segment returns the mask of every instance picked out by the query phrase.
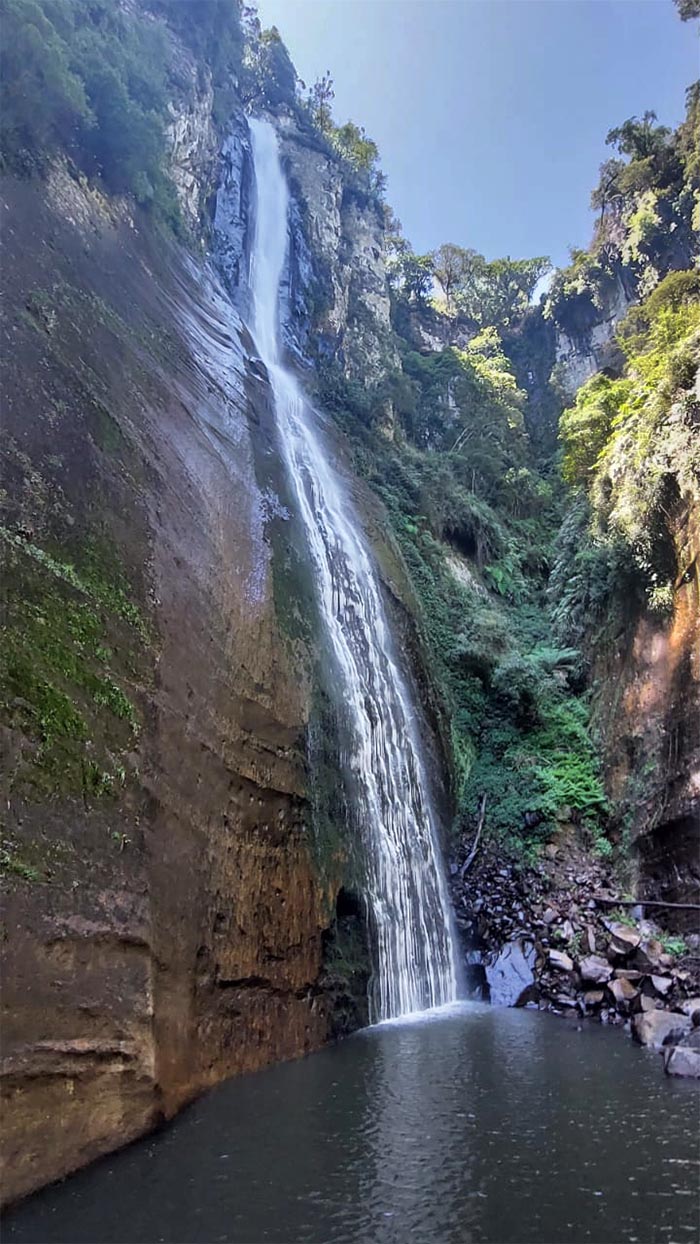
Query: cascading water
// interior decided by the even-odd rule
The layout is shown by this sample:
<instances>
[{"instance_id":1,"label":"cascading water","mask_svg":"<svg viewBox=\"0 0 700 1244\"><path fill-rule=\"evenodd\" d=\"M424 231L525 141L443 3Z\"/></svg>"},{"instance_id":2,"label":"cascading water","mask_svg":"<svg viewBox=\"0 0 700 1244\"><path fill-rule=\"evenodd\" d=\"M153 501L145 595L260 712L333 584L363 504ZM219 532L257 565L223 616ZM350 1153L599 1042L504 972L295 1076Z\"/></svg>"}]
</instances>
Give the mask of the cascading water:
<instances>
[{"instance_id":1,"label":"cascading water","mask_svg":"<svg viewBox=\"0 0 700 1244\"><path fill-rule=\"evenodd\" d=\"M279 287L287 250L288 189L280 163L276 132L268 121L250 120L256 182L255 232L251 277L255 344L268 371L275 402L279 432L315 569L321 611L344 685L343 694L353 734L351 764L358 792L357 820L363 832L367 869L367 896L373 929L374 970L370 989L370 1018L375 1022L449 1003L457 998L457 972L448 901L427 786L406 684L395 662L376 575L351 505L329 463L314 424L314 414L293 374L282 365L278 313Z\"/></svg>"}]
</instances>

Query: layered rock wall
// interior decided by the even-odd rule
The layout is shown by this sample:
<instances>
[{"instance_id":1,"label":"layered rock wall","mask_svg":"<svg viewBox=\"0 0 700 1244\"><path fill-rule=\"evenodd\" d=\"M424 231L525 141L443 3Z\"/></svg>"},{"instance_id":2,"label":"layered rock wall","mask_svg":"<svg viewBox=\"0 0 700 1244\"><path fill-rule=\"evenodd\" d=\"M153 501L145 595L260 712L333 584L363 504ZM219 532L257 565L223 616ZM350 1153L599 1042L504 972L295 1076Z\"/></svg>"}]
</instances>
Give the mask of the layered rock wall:
<instances>
[{"instance_id":1,"label":"layered rock wall","mask_svg":"<svg viewBox=\"0 0 700 1244\"><path fill-rule=\"evenodd\" d=\"M324 937L331 928L343 861L338 854L320 861L311 823L306 752L311 687L307 649L288 619L311 608L296 601L293 580L281 590L272 547L293 540L284 505L284 485L265 464L277 457L267 384L248 365L249 339L216 281L179 248L152 236L144 223L57 170L48 184L7 181L2 201L8 278L3 321L4 381L4 644L13 657L3 709L3 853L9 872L3 927L5 1197L14 1198L142 1132L221 1077L316 1048L334 1029L332 993L324 985Z\"/></svg>"}]
</instances>

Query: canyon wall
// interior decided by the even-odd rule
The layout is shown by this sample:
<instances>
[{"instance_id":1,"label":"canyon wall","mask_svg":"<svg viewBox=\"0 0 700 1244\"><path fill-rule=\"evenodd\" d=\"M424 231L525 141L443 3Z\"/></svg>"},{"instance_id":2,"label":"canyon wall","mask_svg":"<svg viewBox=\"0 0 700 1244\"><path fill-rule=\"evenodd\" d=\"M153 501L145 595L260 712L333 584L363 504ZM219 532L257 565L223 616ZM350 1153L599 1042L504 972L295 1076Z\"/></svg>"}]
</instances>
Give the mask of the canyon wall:
<instances>
[{"instance_id":1,"label":"canyon wall","mask_svg":"<svg viewBox=\"0 0 700 1244\"><path fill-rule=\"evenodd\" d=\"M108 200L57 165L47 182L5 180L2 202L5 233L4 379L3 620L5 628L3 726L3 854L8 880L3 920L6 1198L19 1196L155 1125L203 1088L231 1074L306 1052L364 1016L364 977L355 997L332 963L339 923L353 932L361 918L344 897L338 922L335 905L347 867L340 823L330 845L317 833L308 773L314 722L314 606L300 534L289 519L266 377L254 363L251 339L212 271L125 206ZM192 204L200 193L188 174L181 193Z\"/></svg>"}]
</instances>

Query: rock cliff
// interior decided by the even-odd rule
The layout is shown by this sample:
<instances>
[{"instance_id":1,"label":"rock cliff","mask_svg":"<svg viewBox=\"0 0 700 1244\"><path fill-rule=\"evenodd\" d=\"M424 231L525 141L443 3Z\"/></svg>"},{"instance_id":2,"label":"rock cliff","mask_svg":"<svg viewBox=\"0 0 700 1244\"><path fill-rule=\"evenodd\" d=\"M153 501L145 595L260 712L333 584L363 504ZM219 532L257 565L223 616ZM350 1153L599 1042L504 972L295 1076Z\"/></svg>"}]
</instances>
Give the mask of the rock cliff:
<instances>
[{"instance_id":1,"label":"rock cliff","mask_svg":"<svg viewBox=\"0 0 700 1244\"><path fill-rule=\"evenodd\" d=\"M3 198L7 268L5 311L5 471L13 486L3 499L4 597L3 857L10 874L4 919L5 1196L16 1197L136 1135L224 1076L315 1048L338 1028L338 983L327 963L344 866L342 844L325 849L313 831L308 767L312 691L309 649L297 619L314 613L307 587L283 566L297 555L285 505L285 483L275 473L275 434L267 383L249 362L251 341L217 279L183 250L57 168L47 184L7 181Z\"/></svg>"}]
</instances>

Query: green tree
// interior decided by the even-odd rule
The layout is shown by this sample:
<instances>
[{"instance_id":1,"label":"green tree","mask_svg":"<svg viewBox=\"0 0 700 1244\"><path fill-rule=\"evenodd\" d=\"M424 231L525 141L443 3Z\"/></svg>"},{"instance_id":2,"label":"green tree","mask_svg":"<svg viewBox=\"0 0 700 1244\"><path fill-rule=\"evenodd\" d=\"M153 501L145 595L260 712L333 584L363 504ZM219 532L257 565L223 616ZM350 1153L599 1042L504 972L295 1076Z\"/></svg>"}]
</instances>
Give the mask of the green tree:
<instances>
[{"instance_id":1,"label":"green tree","mask_svg":"<svg viewBox=\"0 0 700 1244\"><path fill-rule=\"evenodd\" d=\"M425 305L432 289L434 274L432 257L428 254L418 255L409 251L400 257L398 265L403 292L410 302L414 302L419 306Z\"/></svg>"},{"instance_id":2,"label":"green tree","mask_svg":"<svg viewBox=\"0 0 700 1244\"><path fill-rule=\"evenodd\" d=\"M471 266L467 270L457 294L457 307L482 326L506 327L523 314L529 305L537 283L551 268L551 261L545 257L522 260L516 260L506 257L488 262L481 256L476 256Z\"/></svg>"},{"instance_id":3,"label":"green tree","mask_svg":"<svg viewBox=\"0 0 700 1244\"><path fill-rule=\"evenodd\" d=\"M657 117L655 111L647 110L640 121L637 117L630 118L621 125L610 130L606 138L606 144L615 147L620 154L627 156L633 161L649 159L660 155L668 145L671 133L668 127L656 124Z\"/></svg>"},{"instance_id":4,"label":"green tree","mask_svg":"<svg viewBox=\"0 0 700 1244\"><path fill-rule=\"evenodd\" d=\"M700 0L674 0L680 17L682 21L688 21L700 17Z\"/></svg>"},{"instance_id":5,"label":"green tree","mask_svg":"<svg viewBox=\"0 0 700 1244\"><path fill-rule=\"evenodd\" d=\"M445 243L431 253L432 263L435 277L443 292L448 313L452 313L455 308L456 295L462 286L474 261L480 258L475 251L466 249L451 243Z\"/></svg>"},{"instance_id":6,"label":"green tree","mask_svg":"<svg viewBox=\"0 0 700 1244\"><path fill-rule=\"evenodd\" d=\"M325 134L330 134L333 128L332 111L332 103L335 96L333 81L328 70L324 75L316 80L309 90L307 102L314 122L319 129Z\"/></svg>"},{"instance_id":7,"label":"green tree","mask_svg":"<svg viewBox=\"0 0 700 1244\"><path fill-rule=\"evenodd\" d=\"M72 68L69 45L46 15L39 0L2 0L0 15L2 34L0 45L0 137L4 162L32 160L36 164L60 146L71 151L78 146L81 136L94 122L81 76ZM73 25L69 4L57 6L56 15L70 32Z\"/></svg>"}]
</instances>

